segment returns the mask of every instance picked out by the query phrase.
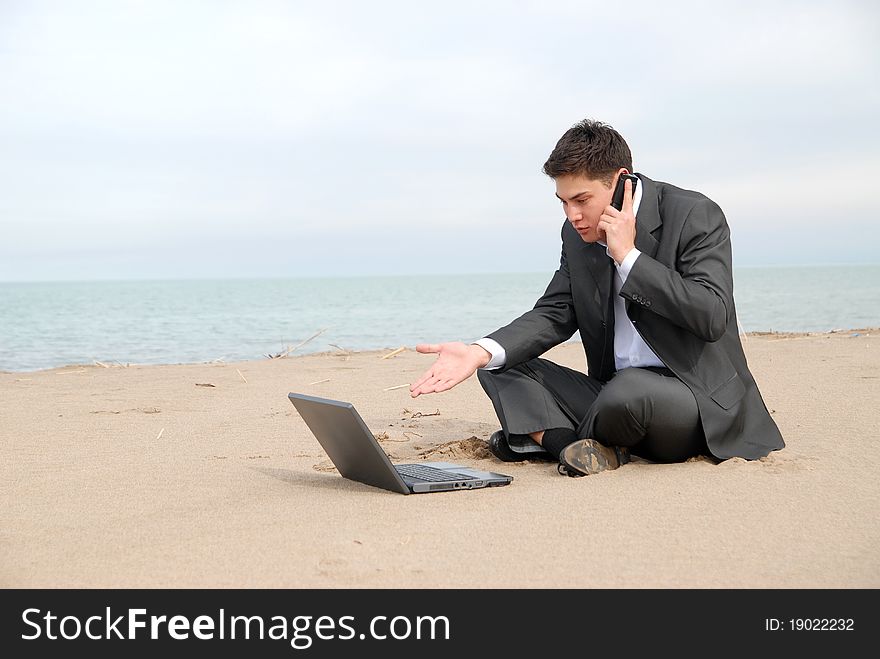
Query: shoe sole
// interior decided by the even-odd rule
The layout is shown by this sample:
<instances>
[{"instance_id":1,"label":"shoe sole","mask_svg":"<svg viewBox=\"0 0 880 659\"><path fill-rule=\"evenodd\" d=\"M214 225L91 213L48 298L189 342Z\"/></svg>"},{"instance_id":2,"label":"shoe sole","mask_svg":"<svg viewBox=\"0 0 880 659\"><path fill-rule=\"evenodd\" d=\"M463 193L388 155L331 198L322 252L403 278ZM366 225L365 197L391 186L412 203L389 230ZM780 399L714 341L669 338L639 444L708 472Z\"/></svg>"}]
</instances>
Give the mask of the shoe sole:
<instances>
[{"instance_id":1,"label":"shoe sole","mask_svg":"<svg viewBox=\"0 0 880 659\"><path fill-rule=\"evenodd\" d=\"M559 472L571 476L583 476L595 474L607 470L617 469L620 465L630 462L629 450L622 447L609 447L591 439L584 439L571 444L563 450L560 456Z\"/></svg>"}]
</instances>

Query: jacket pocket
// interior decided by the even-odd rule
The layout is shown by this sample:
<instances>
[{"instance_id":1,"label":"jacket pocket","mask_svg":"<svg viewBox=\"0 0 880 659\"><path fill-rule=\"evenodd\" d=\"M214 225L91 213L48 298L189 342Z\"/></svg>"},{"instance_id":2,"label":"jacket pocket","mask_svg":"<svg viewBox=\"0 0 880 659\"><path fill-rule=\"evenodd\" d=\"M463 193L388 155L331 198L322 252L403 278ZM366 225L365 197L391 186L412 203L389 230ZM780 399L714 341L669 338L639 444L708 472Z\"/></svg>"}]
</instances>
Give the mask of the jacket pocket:
<instances>
[{"instance_id":1,"label":"jacket pocket","mask_svg":"<svg viewBox=\"0 0 880 659\"><path fill-rule=\"evenodd\" d=\"M713 400L724 409L729 409L734 405L741 400L745 392L745 386L736 372L730 379L715 389L710 395Z\"/></svg>"}]
</instances>

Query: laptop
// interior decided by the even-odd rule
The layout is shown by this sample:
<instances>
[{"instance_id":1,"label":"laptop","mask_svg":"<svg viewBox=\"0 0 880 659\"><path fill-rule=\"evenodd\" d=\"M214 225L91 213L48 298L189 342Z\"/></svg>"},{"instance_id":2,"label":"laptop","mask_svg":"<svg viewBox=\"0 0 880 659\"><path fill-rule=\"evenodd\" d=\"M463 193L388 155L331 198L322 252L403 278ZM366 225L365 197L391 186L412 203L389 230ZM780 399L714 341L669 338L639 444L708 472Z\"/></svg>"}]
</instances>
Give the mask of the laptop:
<instances>
[{"instance_id":1,"label":"laptop","mask_svg":"<svg viewBox=\"0 0 880 659\"><path fill-rule=\"evenodd\" d=\"M294 393L290 393L288 397L343 477L373 486L404 494L438 492L501 486L508 485L513 479L509 476L445 462L433 462L393 465L387 455L351 403Z\"/></svg>"}]
</instances>

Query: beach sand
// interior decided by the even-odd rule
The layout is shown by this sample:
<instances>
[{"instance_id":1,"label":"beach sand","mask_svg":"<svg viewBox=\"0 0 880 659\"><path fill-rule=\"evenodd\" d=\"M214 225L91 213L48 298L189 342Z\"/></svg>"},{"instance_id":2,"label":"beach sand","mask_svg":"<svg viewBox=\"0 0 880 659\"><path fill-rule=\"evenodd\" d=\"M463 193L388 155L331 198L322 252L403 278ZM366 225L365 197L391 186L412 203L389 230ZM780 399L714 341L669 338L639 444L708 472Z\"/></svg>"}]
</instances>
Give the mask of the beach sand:
<instances>
[{"instance_id":1,"label":"beach sand","mask_svg":"<svg viewBox=\"0 0 880 659\"><path fill-rule=\"evenodd\" d=\"M759 461L696 459L682 464L660 465L637 459L620 469L578 479L561 477L548 462L503 464L486 451L485 441L499 424L475 376L449 392L410 399L408 388L385 389L414 381L435 358L409 349L383 360L388 351L321 354L235 363L127 367L77 366L30 373L0 373L0 587L381 587L611 587L855 588L880 586L880 447L880 329L803 335L755 334L743 337L748 361L788 447ZM448 460L513 475L510 487L406 497L340 478L286 396L293 391L352 402L394 460ZM581 345L568 342L544 356L572 368L586 369Z\"/></svg>"}]
</instances>

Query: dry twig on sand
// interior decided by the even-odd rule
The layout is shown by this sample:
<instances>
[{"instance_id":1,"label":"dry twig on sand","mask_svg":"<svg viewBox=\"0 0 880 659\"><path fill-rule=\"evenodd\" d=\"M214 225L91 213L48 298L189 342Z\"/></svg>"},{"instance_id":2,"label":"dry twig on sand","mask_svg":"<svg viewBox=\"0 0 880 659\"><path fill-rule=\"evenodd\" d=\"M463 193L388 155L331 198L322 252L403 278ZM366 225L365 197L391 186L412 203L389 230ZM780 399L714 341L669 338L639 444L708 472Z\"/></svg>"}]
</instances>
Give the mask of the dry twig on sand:
<instances>
[{"instance_id":1,"label":"dry twig on sand","mask_svg":"<svg viewBox=\"0 0 880 659\"><path fill-rule=\"evenodd\" d=\"M405 346L401 346L395 350L381 357L382 360L387 359L393 357L407 349L406 348Z\"/></svg>"},{"instance_id":2,"label":"dry twig on sand","mask_svg":"<svg viewBox=\"0 0 880 659\"><path fill-rule=\"evenodd\" d=\"M330 380L330 378L326 378L324 379L309 383L309 385L313 385L331 381Z\"/></svg>"},{"instance_id":3,"label":"dry twig on sand","mask_svg":"<svg viewBox=\"0 0 880 659\"><path fill-rule=\"evenodd\" d=\"M440 410L438 409L432 413L423 413L418 411L414 412L410 412L408 409L404 409L404 413L410 413L410 419L413 419L421 417L434 416L440 415Z\"/></svg>"},{"instance_id":4,"label":"dry twig on sand","mask_svg":"<svg viewBox=\"0 0 880 659\"><path fill-rule=\"evenodd\" d=\"M399 389L410 386L408 382L407 384L403 384L395 386L389 387L382 390L384 391L389 391Z\"/></svg>"},{"instance_id":5,"label":"dry twig on sand","mask_svg":"<svg viewBox=\"0 0 880 659\"><path fill-rule=\"evenodd\" d=\"M284 351L275 355L267 355L270 359L274 359L286 357L292 352L296 350L314 339L324 332L330 328L323 328L305 340L301 342L295 346L289 347Z\"/></svg>"},{"instance_id":6,"label":"dry twig on sand","mask_svg":"<svg viewBox=\"0 0 880 659\"><path fill-rule=\"evenodd\" d=\"M93 359L93 364L105 368L127 368L132 365L129 363L124 364L116 360L110 360L114 363L108 363Z\"/></svg>"},{"instance_id":7,"label":"dry twig on sand","mask_svg":"<svg viewBox=\"0 0 880 659\"><path fill-rule=\"evenodd\" d=\"M248 384L248 381L238 368L236 370L238 374L244 382L246 384Z\"/></svg>"}]
</instances>

